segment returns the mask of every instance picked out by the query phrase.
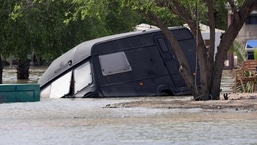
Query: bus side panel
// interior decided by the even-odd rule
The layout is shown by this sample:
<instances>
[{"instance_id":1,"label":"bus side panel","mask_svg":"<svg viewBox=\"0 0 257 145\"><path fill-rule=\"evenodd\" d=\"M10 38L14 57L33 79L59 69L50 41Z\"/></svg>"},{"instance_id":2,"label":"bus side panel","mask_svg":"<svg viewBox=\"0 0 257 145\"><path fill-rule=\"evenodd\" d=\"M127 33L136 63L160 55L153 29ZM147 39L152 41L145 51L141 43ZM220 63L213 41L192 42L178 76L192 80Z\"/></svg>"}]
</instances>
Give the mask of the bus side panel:
<instances>
[{"instance_id":1,"label":"bus side panel","mask_svg":"<svg viewBox=\"0 0 257 145\"><path fill-rule=\"evenodd\" d=\"M173 51L173 50L172 46L168 43L167 39L161 34L155 34L154 37L157 45L162 58L174 84L174 94L182 94L190 91L187 86L184 79L183 78L180 74L179 69L179 63L177 57ZM172 31L179 43L181 47L188 62L192 75L199 70L198 66L196 66L197 62L196 63L197 58L196 53L196 44L194 39L192 35L188 29L181 29L177 30ZM197 75L196 81L197 79L197 84L199 84L199 72Z\"/></svg>"},{"instance_id":2,"label":"bus side panel","mask_svg":"<svg viewBox=\"0 0 257 145\"><path fill-rule=\"evenodd\" d=\"M160 95L157 89L158 88L158 84L167 84L168 87L167 80L171 79L167 75L165 76L156 77L152 78L138 81L133 81L125 83L117 84L104 85L100 87L101 93L102 91L103 96L108 97L133 96L155 96Z\"/></svg>"},{"instance_id":3,"label":"bus side panel","mask_svg":"<svg viewBox=\"0 0 257 145\"><path fill-rule=\"evenodd\" d=\"M92 50L93 65L94 69L95 82L98 89L100 93L104 96L128 96L151 95L158 95L157 87L161 86L165 86L174 94L186 94L190 93L183 79L178 71L171 73L167 70L171 69L172 70L177 69L178 65L172 63L169 65L161 55L158 47L154 38L157 35L163 37L163 34L160 32L155 32L144 35L140 35L123 38L98 44L96 44ZM104 75L101 66L99 59L100 56L114 53L121 52L125 53L129 63L131 70L129 71L113 74L108 75ZM190 68L193 74L197 68L196 63L196 54L195 43L194 39L192 35L188 29L180 29L176 30L172 30L175 36L182 48L188 60ZM110 65L117 65L114 58L113 61ZM199 78L197 77L197 82L199 82Z\"/></svg>"},{"instance_id":4,"label":"bus side panel","mask_svg":"<svg viewBox=\"0 0 257 145\"><path fill-rule=\"evenodd\" d=\"M143 47L131 49L124 51L131 67L131 71L114 74L104 76L98 56L93 57L94 64L94 68L96 75L96 81L104 96L128 96L151 95L157 95L157 87L164 84L168 86L172 86L171 82L172 82L160 56L158 49L154 46L149 46L147 47ZM115 65L115 62L112 63ZM117 52L112 52L115 53Z\"/></svg>"}]
</instances>

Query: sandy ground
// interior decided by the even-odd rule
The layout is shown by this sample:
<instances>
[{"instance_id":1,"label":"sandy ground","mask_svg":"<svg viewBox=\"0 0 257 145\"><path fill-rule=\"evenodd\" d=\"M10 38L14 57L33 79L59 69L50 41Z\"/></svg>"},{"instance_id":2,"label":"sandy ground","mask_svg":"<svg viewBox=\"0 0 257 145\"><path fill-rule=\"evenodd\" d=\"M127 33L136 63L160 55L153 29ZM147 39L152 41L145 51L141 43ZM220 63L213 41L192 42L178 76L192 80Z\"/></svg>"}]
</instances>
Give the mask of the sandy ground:
<instances>
[{"instance_id":1,"label":"sandy ground","mask_svg":"<svg viewBox=\"0 0 257 145\"><path fill-rule=\"evenodd\" d=\"M183 100L179 99L165 99L159 98L161 99L147 100L143 100L126 102L114 104L108 104L107 103L106 108L127 108L136 107L155 108L159 108L178 109L176 108L182 109L197 108L218 110L227 109L237 110L256 111L257 113L257 93L248 93L242 94L244 93L240 93L236 94L229 94L228 96L228 100L224 100L222 96L220 100L199 101L195 101L192 99L187 99Z\"/></svg>"}]
</instances>

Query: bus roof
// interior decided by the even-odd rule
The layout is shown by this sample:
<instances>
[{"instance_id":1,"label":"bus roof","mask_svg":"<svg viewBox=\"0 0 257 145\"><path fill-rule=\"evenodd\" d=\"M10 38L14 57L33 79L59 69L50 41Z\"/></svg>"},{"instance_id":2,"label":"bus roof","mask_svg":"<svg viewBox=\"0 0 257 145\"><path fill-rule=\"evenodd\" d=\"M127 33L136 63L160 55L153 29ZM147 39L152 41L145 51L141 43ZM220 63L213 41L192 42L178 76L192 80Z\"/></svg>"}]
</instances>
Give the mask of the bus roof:
<instances>
[{"instance_id":1,"label":"bus roof","mask_svg":"<svg viewBox=\"0 0 257 145\"><path fill-rule=\"evenodd\" d=\"M148 29L150 30L136 31L130 32L112 35L94 39L83 42L79 44L57 58L52 62L39 80L38 82L41 88L52 80L56 78L60 75L71 69L72 67L85 60L91 56L91 50L93 46L97 44L106 42L119 39L136 36L137 35L141 35L160 31L160 29ZM185 29L185 27L170 27L169 29L171 30L180 29Z\"/></svg>"}]
</instances>

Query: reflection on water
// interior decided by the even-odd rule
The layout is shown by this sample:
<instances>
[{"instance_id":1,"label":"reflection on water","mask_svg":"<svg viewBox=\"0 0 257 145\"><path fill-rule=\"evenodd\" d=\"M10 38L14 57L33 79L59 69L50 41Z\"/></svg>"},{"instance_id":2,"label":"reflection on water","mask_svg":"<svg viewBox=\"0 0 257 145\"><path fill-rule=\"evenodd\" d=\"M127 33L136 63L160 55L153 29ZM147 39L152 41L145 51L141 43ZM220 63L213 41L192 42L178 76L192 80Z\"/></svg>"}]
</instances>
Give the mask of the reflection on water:
<instances>
[{"instance_id":1,"label":"reflection on water","mask_svg":"<svg viewBox=\"0 0 257 145\"><path fill-rule=\"evenodd\" d=\"M39 102L29 103L0 104L0 144L34 145L35 144L60 144L64 145L105 144L111 145L120 144L148 144L152 145L159 144L191 144L214 144L221 145L226 144L230 145L239 144L257 144L257 112L235 111L215 112L199 109L163 109L141 108L104 108L105 105L115 103L130 101L140 100L145 98L116 98L100 99L88 98L86 99L43 99Z\"/></svg>"},{"instance_id":2,"label":"reflection on water","mask_svg":"<svg viewBox=\"0 0 257 145\"><path fill-rule=\"evenodd\" d=\"M38 67L32 66L31 65L30 70L29 80L17 80L17 71L13 66L12 68L6 67L3 69L3 83L6 84L17 84L22 83L20 84L29 83L37 83L39 79L42 75L44 72L46 68L47 67Z\"/></svg>"}]
</instances>

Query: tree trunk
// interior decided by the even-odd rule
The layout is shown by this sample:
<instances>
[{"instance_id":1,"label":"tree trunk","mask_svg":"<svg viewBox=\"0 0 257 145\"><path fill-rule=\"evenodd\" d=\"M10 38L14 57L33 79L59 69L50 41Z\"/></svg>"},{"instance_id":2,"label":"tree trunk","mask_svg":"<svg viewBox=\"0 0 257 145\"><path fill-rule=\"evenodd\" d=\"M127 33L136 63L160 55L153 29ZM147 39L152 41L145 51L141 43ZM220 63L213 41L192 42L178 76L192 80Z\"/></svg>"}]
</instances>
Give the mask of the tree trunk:
<instances>
[{"instance_id":1,"label":"tree trunk","mask_svg":"<svg viewBox=\"0 0 257 145\"><path fill-rule=\"evenodd\" d=\"M220 88L222 73L224 66L224 62L226 58L226 55L230 48L233 43L234 40L238 34L243 25L246 21L249 15L252 11L253 10L257 8L257 1L255 0L249 0L245 1L243 6L238 10L232 6L232 10L234 13L232 17L232 22L231 24L221 38L220 44L218 47L218 51L215 58L215 62L212 80L211 92L212 98L216 100L219 99L220 93Z\"/></svg>"},{"instance_id":2,"label":"tree trunk","mask_svg":"<svg viewBox=\"0 0 257 145\"><path fill-rule=\"evenodd\" d=\"M19 79L28 80L29 78L29 61L26 59L18 59L17 66L17 79Z\"/></svg>"},{"instance_id":3,"label":"tree trunk","mask_svg":"<svg viewBox=\"0 0 257 145\"><path fill-rule=\"evenodd\" d=\"M206 0L205 2L208 7L208 11L210 31L210 36L211 44L208 52L204 50L206 49L204 45L202 45L202 36L195 37L197 41L198 39L198 54L201 74L201 85L202 89L200 93L200 97L204 100L208 97L213 100L218 100L220 95L221 90L220 89L222 74L224 67L224 62L226 55L234 40L249 15L253 10L257 8L257 0L249 0L245 1L243 5L238 9L236 7L233 3L233 1L228 1L234 14L233 17L232 24L221 38L220 46L218 46L217 51L214 63L214 53L215 31L215 25L214 10L213 6L214 4L212 0ZM158 2L159 6L166 7L172 12L176 14L180 17L187 22L194 36L197 36L197 31L194 20L190 15L185 7L175 0L171 2L174 5L167 5L167 3L162 3ZM207 85L202 83L205 83L205 76L208 81ZM207 66L203 62L207 61ZM208 90L206 90L206 86L208 86ZM204 96L207 92L208 96Z\"/></svg>"},{"instance_id":4,"label":"tree trunk","mask_svg":"<svg viewBox=\"0 0 257 145\"><path fill-rule=\"evenodd\" d=\"M196 100L197 98L198 100L199 94L197 87L194 83L194 82L189 66L188 62L184 54L184 53L175 37L170 31L167 26L165 26L162 22L153 12L149 11L147 11L146 15L150 20L154 21L158 25L162 32L165 36L171 45L174 50L173 50L175 53L178 59L179 65L180 63L179 71L181 75L185 81L186 84L189 89L190 91L191 89L192 94Z\"/></svg>"},{"instance_id":5,"label":"tree trunk","mask_svg":"<svg viewBox=\"0 0 257 145\"><path fill-rule=\"evenodd\" d=\"M198 61L200 69L200 76L201 74L200 80L201 90L198 97L194 96L195 100L208 100L209 98L209 89L207 77L208 73L206 70L207 66L207 50L204 43L201 33L200 29L198 29L199 26L197 27L198 24L194 23L188 23L188 26L189 24L191 30L197 30L192 32L195 37L195 38L197 41L196 52L197 50Z\"/></svg>"},{"instance_id":6,"label":"tree trunk","mask_svg":"<svg viewBox=\"0 0 257 145\"><path fill-rule=\"evenodd\" d=\"M182 18L189 26L197 42L197 53L200 70L201 79L200 77L201 88L200 92L198 92L194 95L194 99L197 100L208 100L209 98L209 92L210 84L207 82L209 81L208 76L209 76L207 70L206 72L207 66L207 50L204 43L201 33L201 32L198 25L199 25L194 19L191 15L189 11L180 3L179 2L174 0L172 3L174 5L168 5L164 2L160 2L158 1L157 5L163 7L167 7L171 12L176 14Z\"/></svg>"},{"instance_id":7,"label":"tree trunk","mask_svg":"<svg viewBox=\"0 0 257 145\"><path fill-rule=\"evenodd\" d=\"M2 82L2 78L3 66L2 59L0 55L0 84L4 83Z\"/></svg>"}]
</instances>

